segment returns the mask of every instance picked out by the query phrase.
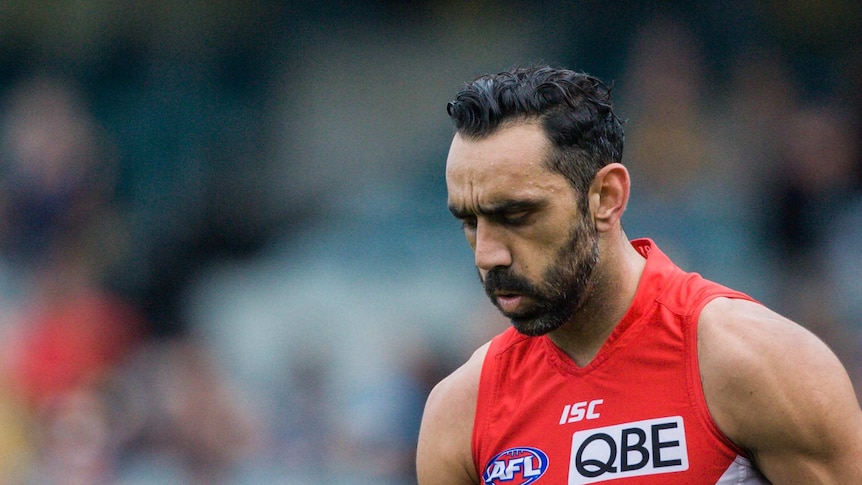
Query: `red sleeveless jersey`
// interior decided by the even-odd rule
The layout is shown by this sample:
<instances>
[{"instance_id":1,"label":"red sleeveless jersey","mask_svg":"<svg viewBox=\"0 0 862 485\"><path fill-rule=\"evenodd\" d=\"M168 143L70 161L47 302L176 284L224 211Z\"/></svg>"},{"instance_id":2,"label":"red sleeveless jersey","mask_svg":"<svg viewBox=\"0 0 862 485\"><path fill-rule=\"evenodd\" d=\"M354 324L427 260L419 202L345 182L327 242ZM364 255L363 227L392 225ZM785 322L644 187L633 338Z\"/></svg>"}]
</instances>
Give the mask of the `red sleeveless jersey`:
<instances>
[{"instance_id":1,"label":"red sleeveless jersey","mask_svg":"<svg viewBox=\"0 0 862 485\"><path fill-rule=\"evenodd\" d=\"M699 313L708 302L717 297L752 298L677 268L649 239L633 240L632 245L648 259L632 304L592 362L580 368L546 337L526 337L511 328L493 339L484 362L480 380L472 443L473 460L484 485L521 485L535 482L553 485L575 485L610 482L614 484L665 485L764 484L768 483L752 466L745 453L728 440L712 421L702 390L697 358L696 331Z\"/></svg>"}]
</instances>

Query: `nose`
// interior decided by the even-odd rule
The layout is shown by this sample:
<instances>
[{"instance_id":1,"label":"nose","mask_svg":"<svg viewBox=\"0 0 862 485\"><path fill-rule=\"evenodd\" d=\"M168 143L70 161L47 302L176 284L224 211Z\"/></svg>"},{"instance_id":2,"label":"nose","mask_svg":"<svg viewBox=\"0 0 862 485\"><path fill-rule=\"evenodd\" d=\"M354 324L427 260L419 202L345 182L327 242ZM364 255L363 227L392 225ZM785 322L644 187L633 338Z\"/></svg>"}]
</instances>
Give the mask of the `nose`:
<instances>
[{"instance_id":1,"label":"nose","mask_svg":"<svg viewBox=\"0 0 862 485\"><path fill-rule=\"evenodd\" d=\"M490 224L482 224L481 222L476 227L474 252L475 258L475 264L478 269L486 271L499 266L507 267L512 264L512 255L499 229Z\"/></svg>"}]
</instances>

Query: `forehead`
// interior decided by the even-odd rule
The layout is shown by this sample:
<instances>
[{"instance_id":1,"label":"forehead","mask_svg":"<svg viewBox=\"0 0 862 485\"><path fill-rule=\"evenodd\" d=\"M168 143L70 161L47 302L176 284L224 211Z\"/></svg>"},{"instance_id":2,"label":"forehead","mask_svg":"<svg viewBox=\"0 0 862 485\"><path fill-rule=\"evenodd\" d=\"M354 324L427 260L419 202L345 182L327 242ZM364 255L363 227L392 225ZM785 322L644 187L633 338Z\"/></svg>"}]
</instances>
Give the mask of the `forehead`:
<instances>
[{"instance_id":1,"label":"forehead","mask_svg":"<svg viewBox=\"0 0 862 485\"><path fill-rule=\"evenodd\" d=\"M502 128L488 137L477 139L464 138L456 134L452 142L447 160L446 177L450 205L463 206L493 202L504 199L534 198L571 187L567 179L560 174L549 170L547 161L551 154L551 145L540 125L533 123L521 123Z\"/></svg>"}]
</instances>

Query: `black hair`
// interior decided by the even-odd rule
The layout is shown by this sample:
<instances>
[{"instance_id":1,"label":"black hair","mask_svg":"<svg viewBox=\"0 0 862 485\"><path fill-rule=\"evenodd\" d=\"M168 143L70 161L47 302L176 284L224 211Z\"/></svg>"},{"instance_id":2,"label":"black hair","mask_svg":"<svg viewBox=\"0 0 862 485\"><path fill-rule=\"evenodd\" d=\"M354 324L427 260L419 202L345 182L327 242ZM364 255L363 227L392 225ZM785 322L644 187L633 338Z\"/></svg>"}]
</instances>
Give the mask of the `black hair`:
<instances>
[{"instance_id":1,"label":"black hair","mask_svg":"<svg viewBox=\"0 0 862 485\"><path fill-rule=\"evenodd\" d=\"M597 78L587 74L544 66L533 66L482 76L462 86L455 99L448 103L447 111L455 126L456 133L465 138L479 139L489 136L502 127L517 122L534 120L540 123L555 149L552 158L548 160L549 168L567 177L581 197L585 199L588 188L598 170L610 163L621 163L624 141L623 121L613 112L610 87Z\"/></svg>"}]
</instances>

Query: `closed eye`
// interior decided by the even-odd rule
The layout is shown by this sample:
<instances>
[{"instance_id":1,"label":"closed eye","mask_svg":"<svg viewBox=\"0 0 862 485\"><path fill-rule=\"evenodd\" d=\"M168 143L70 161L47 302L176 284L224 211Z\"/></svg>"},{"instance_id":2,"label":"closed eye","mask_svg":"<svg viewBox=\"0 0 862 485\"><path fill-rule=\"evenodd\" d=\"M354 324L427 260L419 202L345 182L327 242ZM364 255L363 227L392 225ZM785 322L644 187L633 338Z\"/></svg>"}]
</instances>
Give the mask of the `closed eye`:
<instances>
[{"instance_id":1,"label":"closed eye","mask_svg":"<svg viewBox=\"0 0 862 485\"><path fill-rule=\"evenodd\" d=\"M509 226L520 226L525 224L529 221L529 217L531 213L528 211L521 211L519 212L503 214L498 215L497 217L502 224Z\"/></svg>"},{"instance_id":2,"label":"closed eye","mask_svg":"<svg viewBox=\"0 0 862 485\"><path fill-rule=\"evenodd\" d=\"M460 219L462 229L467 230L475 230L477 226L477 219L474 217L464 217Z\"/></svg>"},{"instance_id":3,"label":"closed eye","mask_svg":"<svg viewBox=\"0 0 862 485\"><path fill-rule=\"evenodd\" d=\"M479 216L484 218L490 222L509 227L516 227L523 226L530 223L534 214L548 203L544 200L516 200L514 201L503 201L493 204L489 204L478 211L478 214L452 206L449 209L456 218L461 221L462 228L465 230L476 230Z\"/></svg>"}]
</instances>

